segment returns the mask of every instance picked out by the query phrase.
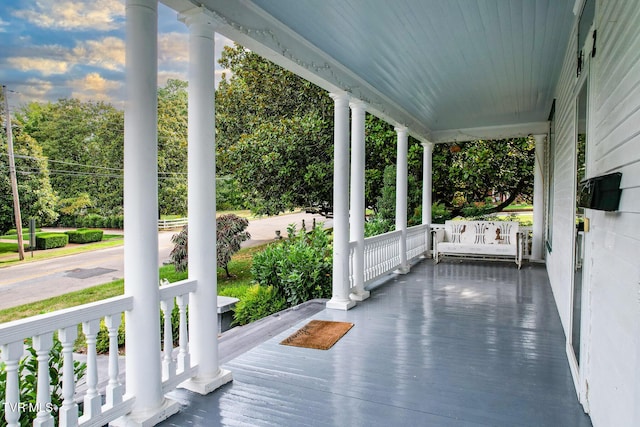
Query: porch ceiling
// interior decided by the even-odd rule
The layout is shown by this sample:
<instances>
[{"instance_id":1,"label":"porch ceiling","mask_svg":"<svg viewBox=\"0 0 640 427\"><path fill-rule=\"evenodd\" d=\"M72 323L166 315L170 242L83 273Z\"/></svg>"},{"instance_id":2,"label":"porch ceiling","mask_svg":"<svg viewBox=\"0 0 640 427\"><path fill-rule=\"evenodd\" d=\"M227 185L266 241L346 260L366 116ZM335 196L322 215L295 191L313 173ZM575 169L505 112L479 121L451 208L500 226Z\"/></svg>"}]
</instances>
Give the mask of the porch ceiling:
<instances>
[{"instance_id":1,"label":"porch ceiling","mask_svg":"<svg viewBox=\"0 0 640 427\"><path fill-rule=\"evenodd\" d=\"M345 90L370 104L370 111L395 124L406 125L415 137L435 141L469 139L474 131L479 136L528 133L536 130L547 119L573 20L573 0L490 0L478 1L456 0L409 0L401 1L373 0L243 0L200 0L223 24L217 31L331 91ZM166 4L180 12L193 7L191 0L163 0Z\"/></svg>"}]
</instances>

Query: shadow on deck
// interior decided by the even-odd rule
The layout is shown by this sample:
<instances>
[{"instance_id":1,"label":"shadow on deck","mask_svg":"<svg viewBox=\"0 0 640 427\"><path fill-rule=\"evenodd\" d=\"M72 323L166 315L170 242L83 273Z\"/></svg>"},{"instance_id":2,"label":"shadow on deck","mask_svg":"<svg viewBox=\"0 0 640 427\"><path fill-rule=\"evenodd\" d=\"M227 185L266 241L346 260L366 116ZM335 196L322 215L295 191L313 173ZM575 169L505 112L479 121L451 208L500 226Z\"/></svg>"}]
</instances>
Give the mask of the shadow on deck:
<instances>
[{"instance_id":1,"label":"shadow on deck","mask_svg":"<svg viewBox=\"0 0 640 427\"><path fill-rule=\"evenodd\" d=\"M565 339L544 267L528 265L519 271L512 265L497 263L441 263L434 266L430 259L414 266L408 275L394 277L373 290L370 298L349 311L323 310L310 318L353 322L355 326L329 351L282 346L277 343L306 323L305 319L223 365L233 372L234 381L209 395L202 396L183 390L172 392L170 396L184 404L183 411L160 424L165 426L276 425L388 426L392 425L475 426L591 426L590 421L578 402L565 354Z\"/></svg>"}]
</instances>

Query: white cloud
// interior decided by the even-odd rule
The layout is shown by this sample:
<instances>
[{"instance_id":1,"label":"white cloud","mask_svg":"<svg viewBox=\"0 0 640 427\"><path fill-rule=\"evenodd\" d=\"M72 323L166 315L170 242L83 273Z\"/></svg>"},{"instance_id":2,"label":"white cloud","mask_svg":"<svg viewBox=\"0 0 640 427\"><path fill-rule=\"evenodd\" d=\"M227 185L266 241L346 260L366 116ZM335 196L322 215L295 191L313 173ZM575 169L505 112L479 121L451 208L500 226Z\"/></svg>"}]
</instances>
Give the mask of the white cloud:
<instances>
[{"instance_id":1,"label":"white cloud","mask_svg":"<svg viewBox=\"0 0 640 427\"><path fill-rule=\"evenodd\" d=\"M112 102L113 98L111 94L119 89L122 85L122 83L118 81L108 80L102 77L99 73L94 72L86 75L84 78L68 81L67 85L72 88L72 97L77 98L83 101L93 100L96 101L105 101Z\"/></svg>"},{"instance_id":2,"label":"white cloud","mask_svg":"<svg viewBox=\"0 0 640 427\"><path fill-rule=\"evenodd\" d=\"M189 54L188 49L188 35L184 33L173 32L169 33L159 34L158 39L158 59L159 67L163 69L179 69L187 67Z\"/></svg>"},{"instance_id":3,"label":"white cloud","mask_svg":"<svg viewBox=\"0 0 640 427\"><path fill-rule=\"evenodd\" d=\"M124 68L125 60L125 44L122 39L115 37L106 37L99 40L91 40L79 42L72 50L69 59L75 62L83 64L101 67L110 70L120 70Z\"/></svg>"},{"instance_id":4,"label":"white cloud","mask_svg":"<svg viewBox=\"0 0 640 427\"><path fill-rule=\"evenodd\" d=\"M89 29L105 31L120 28L122 23L117 21L125 15L124 1L120 0L97 0L82 2L71 0L38 0L30 2L23 9L15 11L14 15L42 28L56 28L70 30L82 30Z\"/></svg>"},{"instance_id":5,"label":"white cloud","mask_svg":"<svg viewBox=\"0 0 640 427\"><path fill-rule=\"evenodd\" d=\"M15 96L18 98L13 100L19 104L23 104L34 101L44 102L48 100L50 95L54 88L54 85L49 81L32 78L25 81L27 82L15 86Z\"/></svg>"},{"instance_id":6,"label":"white cloud","mask_svg":"<svg viewBox=\"0 0 640 427\"><path fill-rule=\"evenodd\" d=\"M9 23L5 21L1 18L0 19L0 33L5 32L7 32L7 30L8 29L4 28L9 26Z\"/></svg>"},{"instance_id":7,"label":"white cloud","mask_svg":"<svg viewBox=\"0 0 640 427\"><path fill-rule=\"evenodd\" d=\"M13 67L21 71L37 71L46 76L65 73L69 70L70 65L67 61L61 60L37 57L39 58L31 57L13 57L6 60Z\"/></svg>"}]
</instances>

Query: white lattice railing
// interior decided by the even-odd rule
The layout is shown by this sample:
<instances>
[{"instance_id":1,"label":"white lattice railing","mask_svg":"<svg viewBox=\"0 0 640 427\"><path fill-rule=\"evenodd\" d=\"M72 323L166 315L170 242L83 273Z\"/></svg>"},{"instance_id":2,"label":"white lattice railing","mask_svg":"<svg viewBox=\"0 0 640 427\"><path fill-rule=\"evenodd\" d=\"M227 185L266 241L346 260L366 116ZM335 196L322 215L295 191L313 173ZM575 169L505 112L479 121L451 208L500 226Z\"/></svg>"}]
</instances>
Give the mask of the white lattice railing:
<instances>
[{"instance_id":1,"label":"white lattice railing","mask_svg":"<svg viewBox=\"0 0 640 427\"><path fill-rule=\"evenodd\" d=\"M133 297L122 296L7 323L0 326L0 354L6 370L5 419L9 426L19 426L21 413L37 411L35 425L54 426L99 426L104 425L130 412L135 396L125 395L118 363L118 333L123 313L133 308ZM167 392L195 374L197 367L191 364L188 345L187 310L190 294L196 290L196 281L186 280L160 287L160 296L164 335L161 358L163 392ZM38 360L38 370L34 374L37 380L37 392L36 403L20 402L20 378L19 365L21 360L31 355L25 351L25 342L30 338ZM50 367L48 363L56 334L62 346L63 371L62 376L62 405L59 409L59 420L54 423L52 411ZM76 383L74 373L74 351L79 329L84 333L86 341L86 375ZM96 345L102 321L108 331L109 351L108 356L97 356ZM173 347L174 338L171 325L171 314L176 304L179 312L179 325L178 348ZM98 364L108 363L107 378L99 378Z\"/></svg>"},{"instance_id":2,"label":"white lattice railing","mask_svg":"<svg viewBox=\"0 0 640 427\"><path fill-rule=\"evenodd\" d=\"M411 227L407 229L407 260L411 260L426 253L429 248L427 247L429 240L430 226L425 224L426 225L419 225Z\"/></svg>"},{"instance_id":3,"label":"white lattice railing","mask_svg":"<svg viewBox=\"0 0 640 427\"><path fill-rule=\"evenodd\" d=\"M531 246L533 235L532 237L533 231L533 227L526 227L520 226L519 229L521 233L523 240L523 259L531 259Z\"/></svg>"}]
</instances>

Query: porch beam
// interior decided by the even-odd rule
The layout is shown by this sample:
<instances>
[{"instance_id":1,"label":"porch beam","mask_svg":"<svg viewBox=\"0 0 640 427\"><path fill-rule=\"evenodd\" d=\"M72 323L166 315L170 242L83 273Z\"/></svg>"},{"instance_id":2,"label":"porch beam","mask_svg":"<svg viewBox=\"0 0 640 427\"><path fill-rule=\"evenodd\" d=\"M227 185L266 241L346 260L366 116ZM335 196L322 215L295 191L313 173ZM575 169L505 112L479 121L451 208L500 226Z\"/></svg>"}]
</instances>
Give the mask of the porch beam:
<instances>
[{"instance_id":1,"label":"porch beam","mask_svg":"<svg viewBox=\"0 0 640 427\"><path fill-rule=\"evenodd\" d=\"M355 302L350 299L349 266L349 194L348 190L349 186L349 96L343 92L330 94L334 101L334 164L333 215L333 234L334 238L333 251L332 297L325 306L329 309L348 310L354 306Z\"/></svg>"},{"instance_id":2,"label":"porch beam","mask_svg":"<svg viewBox=\"0 0 640 427\"><path fill-rule=\"evenodd\" d=\"M545 209L544 202L544 170L545 148L545 142L546 134L534 135L535 143L534 183L533 200L533 234L531 256L531 260L543 260L544 223L544 213Z\"/></svg>"},{"instance_id":3,"label":"porch beam","mask_svg":"<svg viewBox=\"0 0 640 427\"><path fill-rule=\"evenodd\" d=\"M434 143L461 142L479 140L477 139L494 140L521 137L526 137L530 135L543 134L547 134L549 127L549 121L539 122L525 123L513 125L491 126L484 127L468 128L452 129L432 132L430 141Z\"/></svg>"},{"instance_id":4,"label":"porch beam","mask_svg":"<svg viewBox=\"0 0 640 427\"><path fill-rule=\"evenodd\" d=\"M356 242L355 252L353 256L353 288L350 298L356 301L363 301L369 297L370 293L364 289L364 240L365 206L365 164L366 160L365 151L365 115L366 111L364 103L360 101L351 101L350 106L352 115L351 126L351 178L350 211L350 242Z\"/></svg>"},{"instance_id":5,"label":"porch beam","mask_svg":"<svg viewBox=\"0 0 640 427\"><path fill-rule=\"evenodd\" d=\"M409 272L409 267L407 259L407 209L408 187L408 131L406 127L396 127L397 137L396 195L396 230L401 232L401 236L399 244L400 258L400 265L395 272L399 274L405 274Z\"/></svg>"},{"instance_id":6,"label":"porch beam","mask_svg":"<svg viewBox=\"0 0 640 427\"><path fill-rule=\"evenodd\" d=\"M215 85L214 76L215 62L214 21L205 8L196 8L179 16L189 29L188 113L188 169L189 279L197 281L197 288L190 299L189 316L190 349L194 365L198 366L197 375L181 386L201 394L206 394L232 380L231 372L220 369L218 347L216 236L215 103Z\"/></svg>"},{"instance_id":7,"label":"porch beam","mask_svg":"<svg viewBox=\"0 0 640 427\"><path fill-rule=\"evenodd\" d=\"M422 200L422 224L427 225L431 225L432 219L432 177L433 173L432 168L432 162L433 144L429 142L423 142L421 144L423 148L423 177ZM429 256L431 234L428 230L426 240L426 245L427 249L424 256Z\"/></svg>"},{"instance_id":8,"label":"porch beam","mask_svg":"<svg viewBox=\"0 0 640 427\"><path fill-rule=\"evenodd\" d=\"M126 323L126 393L135 398L132 413L115 421L111 425L153 425L178 411L180 405L164 398L161 385L159 306L158 244L157 221L158 206L157 195L157 35L158 5L156 0L126 0L126 68L125 75L128 95L125 110L124 145L124 213L125 223L124 266L125 294L132 297L133 308L125 313Z\"/></svg>"}]
</instances>

